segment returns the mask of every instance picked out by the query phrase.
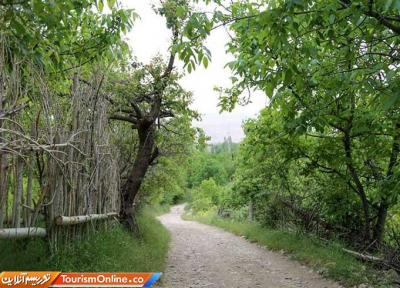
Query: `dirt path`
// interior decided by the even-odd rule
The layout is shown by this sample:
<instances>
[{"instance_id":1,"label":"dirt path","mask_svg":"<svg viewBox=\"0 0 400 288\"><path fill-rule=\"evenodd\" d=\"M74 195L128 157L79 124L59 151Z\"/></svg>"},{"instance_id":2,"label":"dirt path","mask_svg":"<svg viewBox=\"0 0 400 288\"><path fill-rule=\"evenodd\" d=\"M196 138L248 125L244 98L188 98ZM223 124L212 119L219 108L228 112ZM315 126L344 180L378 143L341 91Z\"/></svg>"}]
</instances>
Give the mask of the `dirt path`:
<instances>
[{"instance_id":1,"label":"dirt path","mask_svg":"<svg viewBox=\"0 0 400 288\"><path fill-rule=\"evenodd\" d=\"M213 288L260 287L264 288L285 287L304 287L327 288L340 287L339 285L324 279L318 274L278 253L272 252L251 243L240 237L213 227L195 222L182 220L183 204L172 208L170 213L163 215L159 218L172 234L172 240L168 260L168 265L162 282L164 288L198 288L202 287Z\"/></svg>"}]
</instances>

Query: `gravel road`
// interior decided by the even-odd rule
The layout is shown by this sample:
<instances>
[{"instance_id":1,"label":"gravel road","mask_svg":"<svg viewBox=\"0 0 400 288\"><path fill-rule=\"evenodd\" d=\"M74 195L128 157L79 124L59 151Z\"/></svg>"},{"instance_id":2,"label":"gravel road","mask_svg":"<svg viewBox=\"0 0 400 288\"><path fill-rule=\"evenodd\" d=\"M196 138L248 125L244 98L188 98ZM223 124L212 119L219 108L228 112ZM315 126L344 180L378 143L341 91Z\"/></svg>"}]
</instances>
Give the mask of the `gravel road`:
<instances>
[{"instance_id":1,"label":"gravel road","mask_svg":"<svg viewBox=\"0 0 400 288\"><path fill-rule=\"evenodd\" d=\"M333 282L323 279L319 274L279 253L269 251L242 238L214 227L191 221L185 221L181 219L184 206L180 205L172 208L170 212L159 217L160 221L164 224L171 233L172 237L167 266L162 282L163 288L198 288L202 287L213 288L260 287L264 288L285 287L297 287L334 288L341 286Z\"/></svg>"}]
</instances>

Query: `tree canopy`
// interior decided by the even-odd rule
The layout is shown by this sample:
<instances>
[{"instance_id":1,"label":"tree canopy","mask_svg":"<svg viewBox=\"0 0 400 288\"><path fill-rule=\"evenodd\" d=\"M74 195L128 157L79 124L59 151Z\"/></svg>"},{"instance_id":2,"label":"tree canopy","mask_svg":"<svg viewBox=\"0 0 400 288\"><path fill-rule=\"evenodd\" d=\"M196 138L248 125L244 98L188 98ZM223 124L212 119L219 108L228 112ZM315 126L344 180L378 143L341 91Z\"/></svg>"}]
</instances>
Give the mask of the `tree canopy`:
<instances>
[{"instance_id":1,"label":"tree canopy","mask_svg":"<svg viewBox=\"0 0 400 288\"><path fill-rule=\"evenodd\" d=\"M249 97L253 91L263 91L271 102L256 121L251 121L245 125L247 135L241 149L242 154L237 184L237 188L251 195L266 195L278 185L288 192L296 191L290 185L293 181L301 196L303 187L310 181L317 191L324 190L327 175L344 190L340 197L347 202L347 217L353 217L356 224L361 221L365 243L376 243L382 240L388 212L398 204L398 188L399 178L398 157L400 141L399 108L399 58L400 24L399 19L400 1L316 1L308 0L256 1L247 0L228 3L221 1L204 1L215 6L214 13L193 13L185 34L195 45L191 58L194 62L207 36L215 29L225 25L230 36L226 50L233 55L234 60L226 65L232 70L232 87L221 88L220 107L229 111ZM358 215L348 216L358 210ZM262 168L264 162L269 168Z\"/></svg>"}]
</instances>

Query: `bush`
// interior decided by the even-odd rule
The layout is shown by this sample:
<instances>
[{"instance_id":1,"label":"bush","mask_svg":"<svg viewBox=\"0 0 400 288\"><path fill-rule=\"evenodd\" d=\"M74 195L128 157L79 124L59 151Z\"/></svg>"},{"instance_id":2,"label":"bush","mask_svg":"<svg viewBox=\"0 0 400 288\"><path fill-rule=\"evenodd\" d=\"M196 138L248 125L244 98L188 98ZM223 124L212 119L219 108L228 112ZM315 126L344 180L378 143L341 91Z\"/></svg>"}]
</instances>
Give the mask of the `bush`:
<instances>
[{"instance_id":1,"label":"bush","mask_svg":"<svg viewBox=\"0 0 400 288\"><path fill-rule=\"evenodd\" d=\"M191 207L194 213L204 212L211 209L215 209L221 205L225 196L227 189L224 187L219 185L215 182L213 178L202 181L200 185L192 190L191 201Z\"/></svg>"}]
</instances>

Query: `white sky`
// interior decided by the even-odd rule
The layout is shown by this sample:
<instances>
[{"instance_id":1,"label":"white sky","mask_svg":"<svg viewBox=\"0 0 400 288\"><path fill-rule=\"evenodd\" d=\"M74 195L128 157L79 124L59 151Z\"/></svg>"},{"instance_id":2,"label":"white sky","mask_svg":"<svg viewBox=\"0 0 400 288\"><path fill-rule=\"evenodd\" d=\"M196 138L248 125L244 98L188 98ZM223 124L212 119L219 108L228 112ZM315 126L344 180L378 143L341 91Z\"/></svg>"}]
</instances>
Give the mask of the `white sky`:
<instances>
[{"instance_id":1,"label":"white sky","mask_svg":"<svg viewBox=\"0 0 400 288\"><path fill-rule=\"evenodd\" d=\"M212 60L207 69L200 67L190 74L187 73L180 82L185 89L193 93L194 101L192 107L202 115L202 121L193 123L195 126L203 128L206 134L212 137L211 142L215 143L223 141L224 137L231 136L234 142L239 142L243 137L243 132L241 126L244 119L251 118L255 116L261 108L265 107L266 101L266 97L260 93L253 95L251 103L243 107L238 107L231 113L219 113L218 100L218 93L212 89L217 86L229 87L231 74L229 68L224 68L225 64L230 61L232 56L225 53L225 44L229 41L229 37L223 27L212 32L209 38L206 46L211 50L212 56ZM166 28L164 19L153 11L151 4L158 4L157 0L122 0L122 3L128 8L134 8L140 17L135 23L132 31L128 36L129 42L134 54L140 62L147 63L156 55L160 54L166 57L168 56L168 48L170 44L170 31Z\"/></svg>"}]
</instances>

